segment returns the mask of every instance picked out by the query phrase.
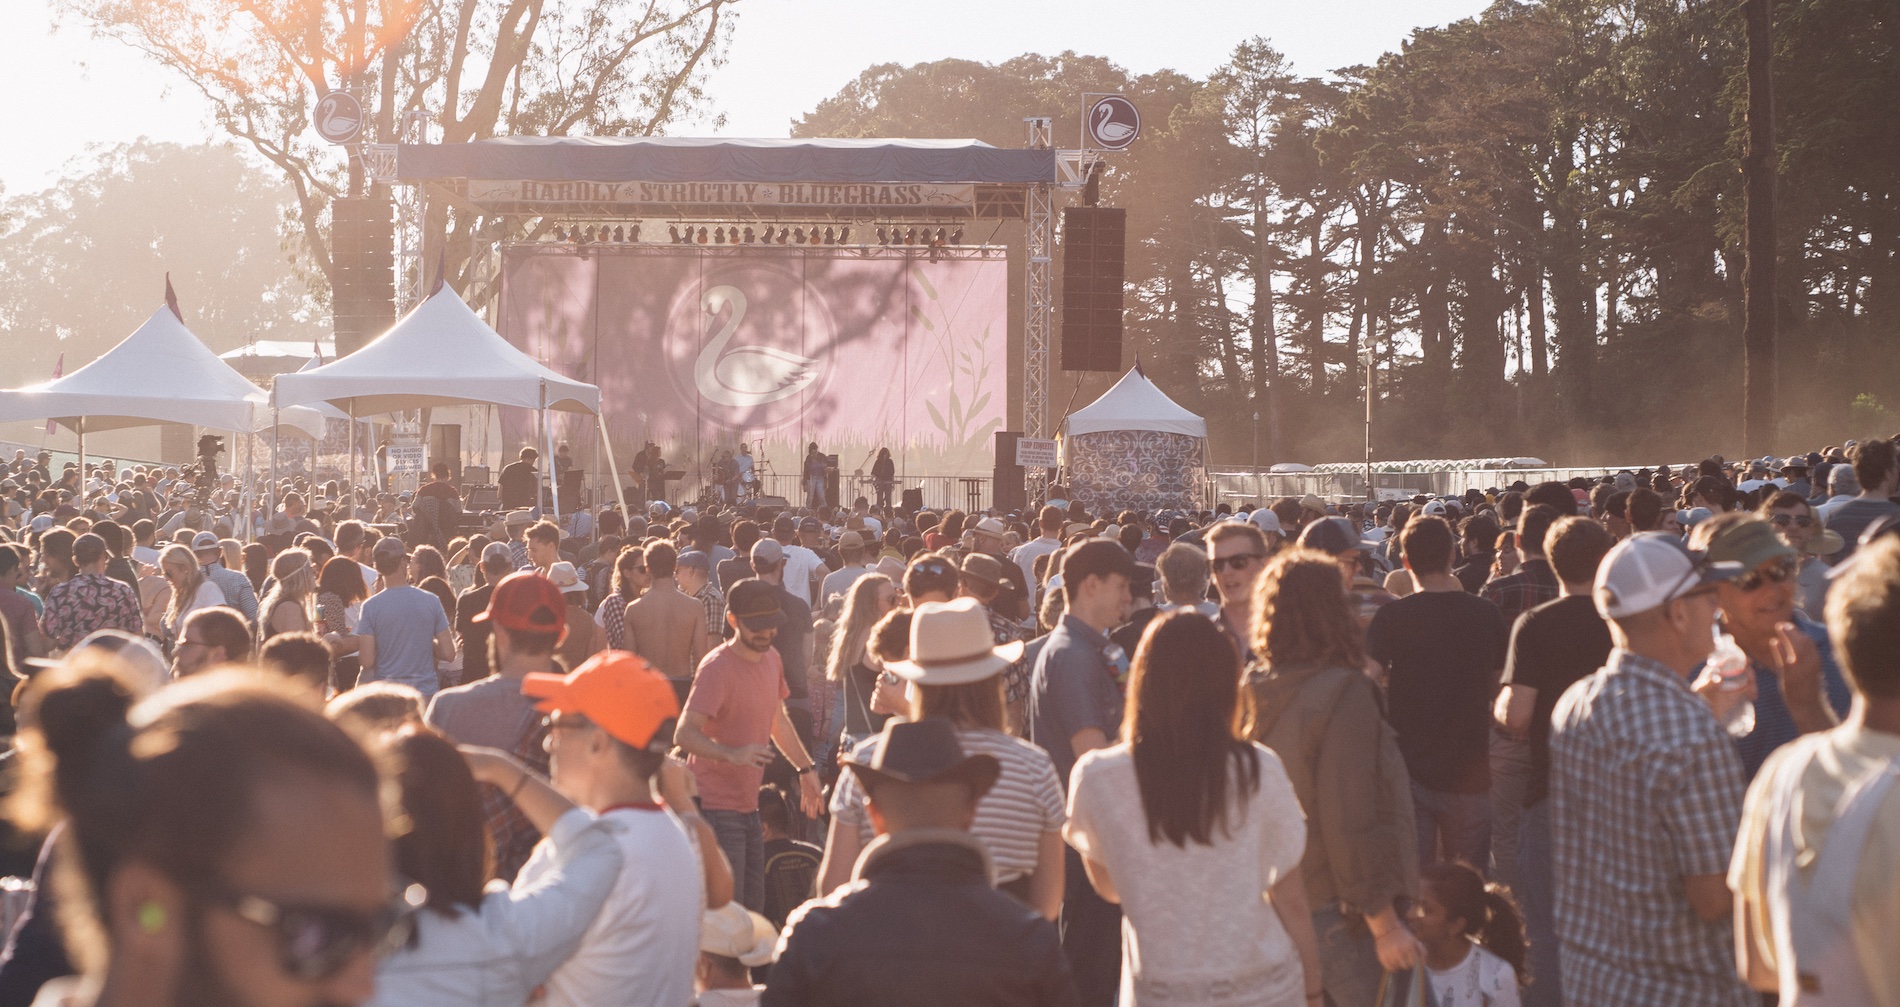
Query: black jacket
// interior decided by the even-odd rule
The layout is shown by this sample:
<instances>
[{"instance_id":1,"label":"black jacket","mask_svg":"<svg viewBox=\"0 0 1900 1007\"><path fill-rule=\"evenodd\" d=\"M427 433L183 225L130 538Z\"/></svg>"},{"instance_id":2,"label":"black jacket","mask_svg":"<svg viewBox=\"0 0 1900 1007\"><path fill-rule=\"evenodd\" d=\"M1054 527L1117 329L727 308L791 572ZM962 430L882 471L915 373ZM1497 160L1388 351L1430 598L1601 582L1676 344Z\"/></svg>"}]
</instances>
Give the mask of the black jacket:
<instances>
[{"instance_id":1,"label":"black jacket","mask_svg":"<svg viewBox=\"0 0 1900 1007\"><path fill-rule=\"evenodd\" d=\"M809 1005L920 1007L1075 1007L1077 996L1056 927L1022 904L990 887L987 855L969 832L920 828L874 841L861 858L857 880L828 897L806 903L789 917L779 960L772 967L761 1007L803 1007Z\"/></svg>"}]
</instances>

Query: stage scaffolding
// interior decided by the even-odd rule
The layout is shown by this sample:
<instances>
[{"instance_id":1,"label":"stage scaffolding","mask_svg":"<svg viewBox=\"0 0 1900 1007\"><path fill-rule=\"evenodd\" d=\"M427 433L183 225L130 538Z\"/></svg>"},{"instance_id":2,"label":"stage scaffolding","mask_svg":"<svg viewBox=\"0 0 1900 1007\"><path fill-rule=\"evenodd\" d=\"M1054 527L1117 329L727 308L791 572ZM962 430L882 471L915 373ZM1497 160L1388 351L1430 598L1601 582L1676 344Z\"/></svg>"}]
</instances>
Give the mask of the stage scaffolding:
<instances>
[{"instance_id":1,"label":"stage scaffolding","mask_svg":"<svg viewBox=\"0 0 1900 1007\"><path fill-rule=\"evenodd\" d=\"M670 155L700 166L707 161L707 149L724 141L662 138L512 138L461 145L429 145L426 116L412 112L402 123L402 144L364 144L363 159L374 181L390 186L396 205L396 286L399 312L412 308L432 280L433 258L425 253L424 223L431 205L513 218L528 240L586 243L670 244L669 228L780 227L805 226L817 244L818 228L850 228L849 243L840 237L836 245L881 246L883 225L914 232L922 226L925 245L968 233L971 246L991 245L978 226L986 221L1025 221L1025 290L1020 427L1025 437L1055 437L1049 396L1055 288L1052 277L1059 194L1082 189L1101 152L1053 149L1053 118L1028 117L1025 149L988 148L964 152L967 164L1002 173L993 177L974 170L953 180L975 182L975 204L955 214L919 207L914 213L755 207L711 213L704 207L640 204L558 206L484 202L470 191L469 177L600 180L602 145L624 144L636 164L614 178L651 177ZM835 167L839 157L868 144L968 144L972 141L822 140L730 141L734 146L759 145L745 154L762 160L775 154L770 145L799 148ZM563 147L570 142L583 156L597 158L583 165L563 158L545 175L528 173L543 148ZM900 152L897 161L887 155L879 164L917 169L932 151ZM1038 498L1045 487L1044 470L1026 472L1030 498ZM920 169L935 182L952 181L940 161ZM444 167L452 160L466 155L487 168ZM861 173L853 181L897 182L904 179ZM664 181L694 180L682 170ZM1023 164L1041 165L1025 174Z\"/></svg>"}]
</instances>

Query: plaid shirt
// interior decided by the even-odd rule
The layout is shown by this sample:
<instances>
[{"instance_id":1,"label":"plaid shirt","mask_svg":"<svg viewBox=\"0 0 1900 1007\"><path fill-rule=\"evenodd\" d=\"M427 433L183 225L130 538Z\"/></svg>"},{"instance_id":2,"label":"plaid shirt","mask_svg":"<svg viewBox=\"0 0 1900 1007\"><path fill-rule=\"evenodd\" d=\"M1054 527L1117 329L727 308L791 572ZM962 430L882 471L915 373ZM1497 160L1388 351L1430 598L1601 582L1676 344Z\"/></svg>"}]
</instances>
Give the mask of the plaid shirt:
<instances>
[{"instance_id":1,"label":"plaid shirt","mask_svg":"<svg viewBox=\"0 0 1900 1007\"><path fill-rule=\"evenodd\" d=\"M1515 573L1490 580L1482 587L1481 596L1497 605L1506 617L1507 624L1515 621L1516 617L1536 606L1557 599L1561 593L1561 586L1553 568L1546 559L1531 558L1523 561Z\"/></svg>"},{"instance_id":2,"label":"plaid shirt","mask_svg":"<svg viewBox=\"0 0 1900 1007\"><path fill-rule=\"evenodd\" d=\"M1735 747L1708 707L1682 677L1660 663L1619 649L1612 652L1606 666L1568 689L1555 707L1550 741L1556 911L1565 999L1578 1004L1667 1004L1678 1007L1759 1005L1736 975L1730 921L1707 923L1695 915L1684 894L1686 875L1724 875L1740 823L1744 786Z\"/></svg>"},{"instance_id":3,"label":"plaid shirt","mask_svg":"<svg viewBox=\"0 0 1900 1007\"><path fill-rule=\"evenodd\" d=\"M699 593L693 596L702 603L708 632L715 641L723 640L727 630L725 597L716 584L709 580Z\"/></svg>"},{"instance_id":4,"label":"plaid shirt","mask_svg":"<svg viewBox=\"0 0 1900 1007\"><path fill-rule=\"evenodd\" d=\"M51 588L45 597L41 626L42 632L60 650L69 650L94 631L109 628L122 630L136 637L143 635L143 617L139 597L135 589L99 573L81 573Z\"/></svg>"}]
</instances>

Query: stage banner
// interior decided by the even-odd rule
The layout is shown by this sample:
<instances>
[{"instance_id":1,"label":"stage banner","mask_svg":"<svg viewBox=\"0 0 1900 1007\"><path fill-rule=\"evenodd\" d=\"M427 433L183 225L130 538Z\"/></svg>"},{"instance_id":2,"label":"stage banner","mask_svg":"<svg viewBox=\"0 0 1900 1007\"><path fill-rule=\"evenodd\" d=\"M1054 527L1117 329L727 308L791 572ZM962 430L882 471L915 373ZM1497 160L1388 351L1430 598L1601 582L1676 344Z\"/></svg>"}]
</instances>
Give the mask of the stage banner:
<instances>
[{"instance_id":1,"label":"stage banner","mask_svg":"<svg viewBox=\"0 0 1900 1007\"><path fill-rule=\"evenodd\" d=\"M878 448L891 448L901 480L933 475L983 475L992 469L992 434L1005 425L1007 266L1003 257L930 260L927 252L808 249L648 249L576 251L519 244L505 250L498 332L556 371L599 385L615 454L623 472L648 440L659 445L669 467L687 473L670 495L695 495L722 454L748 444L763 471L796 475L809 443L838 458L845 501L870 489L862 483ZM536 418L510 410L502 420L507 445L536 444ZM561 417L555 432L584 460L592 454L584 418Z\"/></svg>"}]
</instances>

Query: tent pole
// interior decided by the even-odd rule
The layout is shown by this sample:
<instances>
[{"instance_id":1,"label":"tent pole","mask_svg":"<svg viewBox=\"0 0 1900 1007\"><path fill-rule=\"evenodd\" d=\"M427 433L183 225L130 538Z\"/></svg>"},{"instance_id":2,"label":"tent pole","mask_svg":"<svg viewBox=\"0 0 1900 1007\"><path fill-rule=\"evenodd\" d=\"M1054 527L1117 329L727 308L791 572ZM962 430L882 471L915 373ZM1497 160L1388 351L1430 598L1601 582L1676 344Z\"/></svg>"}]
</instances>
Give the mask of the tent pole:
<instances>
[{"instance_id":1,"label":"tent pole","mask_svg":"<svg viewBox=\"0 0 1900 1007\"><path fill-rule=\"evenodd\" d=\"M356 517L355 511L357 454L356 449L357 433L356 404L352 398L349 417L350 426L347 449L348 451L347 492L349 496L347 511L348 516L352 518Z\"/></svg>"},{"instance_id":2,"label":"tent pole","mask_svg":"<svg viewBox=\"0 0 1900 1007\"><path fill-rule=\"evenodd\" d=\"M617 466L612 452L610 439L604 417L604 412L596 412L598 427L609 470L610 480L623 520L631 517L625 501L623 484L619 483Z\"/></svg>"},{"instance_id":3,"label":"tent pole","mask_svg":"<svg viewBox=\"0 0 1900 1007\"><path fill-rule=\"evenodd\" d=\"M85 441L84 416L76 417L77 449L78 496L80 508L82 512L86 509L87 499L87 483L84 472L85 464Z\"/></svg>"},{"instance_id":4,"label":"tent pole","mask_svg":"<svg viewBox=\"0 0 1900 1007\"><path fill-rule=\"evenodd\" d=\"M270 511L274 515L279 485L278 478L280 423L280 414L273 395L272 418L272 439L270 465L270 480L268 496L270 504ZM313 447L312 458L314 463L315 452Z\"/></svg>"},{"instance_id":5,"label":"tent pole","mask_svg":"<svg viewBox=\"0 0 1900 1007\"><path fill-rule=\"evenodd\" d=\"M546 449L546 471L548 475L552 508L555 521L559 523L561 517L558 494L558 482L555 475L554 462L554 443L547 402L547 393L545 379L540 383L541 419Z\"/></svg>"},{"instance_id":6,"label":"tent pole","mask_svg":"<svg viewBox=\"0 0 1900 1007\"><path fill-rule=\"evenodd\" d=\"M244 488L240 498L244 507L242 526L245 532L245 541L255 540L255 513L256 505L255 482L254 433L247 430L244 435L246 439ZM254 405L252 421L248 426L254 427Z\"/></svg>"}]
</instances>

